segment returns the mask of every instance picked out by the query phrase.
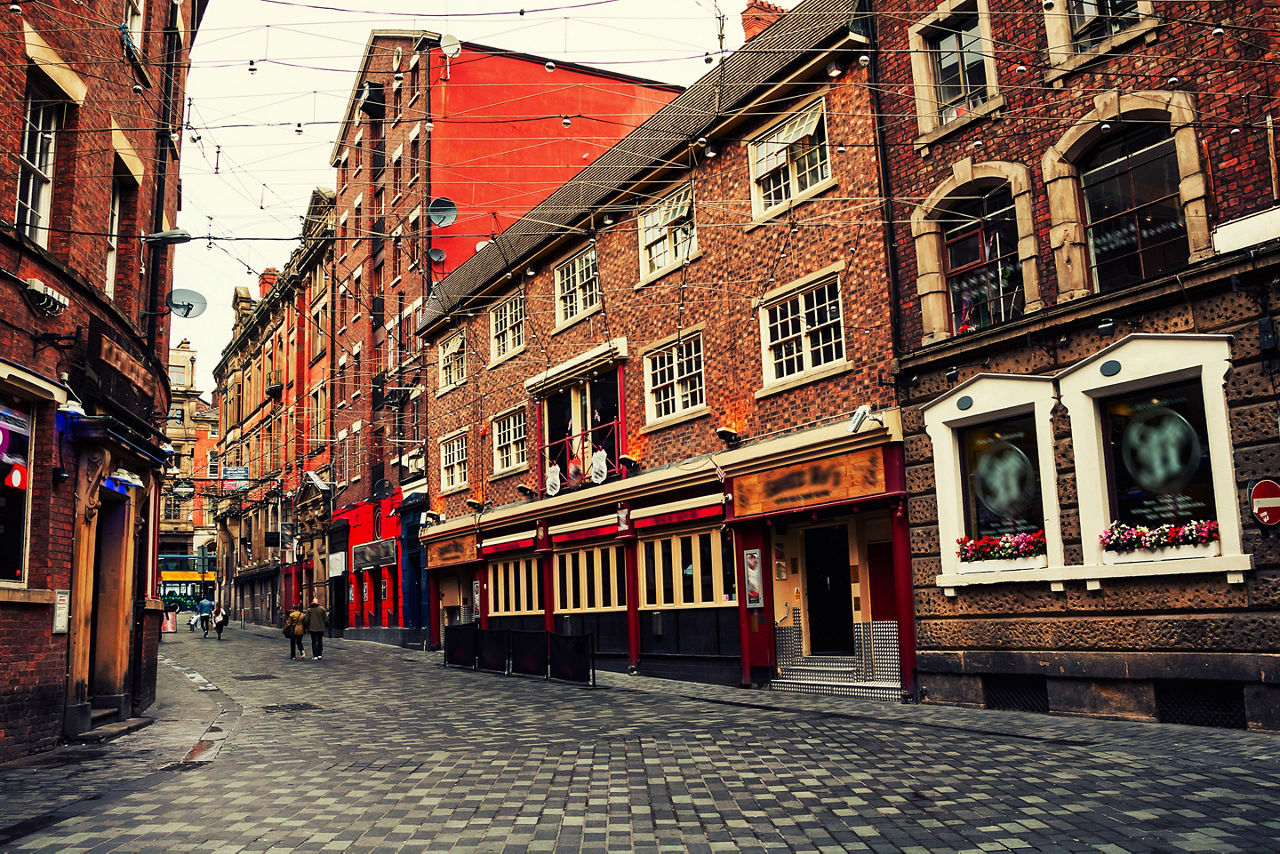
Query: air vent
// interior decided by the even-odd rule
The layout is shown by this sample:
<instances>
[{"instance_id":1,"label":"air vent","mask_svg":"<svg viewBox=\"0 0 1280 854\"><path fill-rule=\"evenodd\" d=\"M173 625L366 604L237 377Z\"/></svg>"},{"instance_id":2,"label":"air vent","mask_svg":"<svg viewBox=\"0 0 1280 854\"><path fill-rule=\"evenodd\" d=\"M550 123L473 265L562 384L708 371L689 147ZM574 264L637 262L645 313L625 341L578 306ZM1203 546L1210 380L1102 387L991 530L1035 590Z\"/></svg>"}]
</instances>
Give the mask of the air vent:
<instances>
[{"instance_id":1,"label":"air vent","mask_svg":"<svg viewBox=\"0 0 1280 854\"><path fill-rule=\"evenodd\" d=\"M1247 729L1242 683L1202 680L1157 680L1155 684L1157 719L1161 722L1197 726L1237 729Z\"/></svg>"},{"instance_id":2,"label":"air vent","mask_svg":"<svg viewBox=\"0 0 1280 854\"><path fill-rule=\"evenodd\" d=\"M987 709L1042 713L1046 714L1050 711L1047 692L1047 683L1045 677L1034 675L1000 674L991 674L982 677L984 704Z\"/></svg>"}]
</instances>

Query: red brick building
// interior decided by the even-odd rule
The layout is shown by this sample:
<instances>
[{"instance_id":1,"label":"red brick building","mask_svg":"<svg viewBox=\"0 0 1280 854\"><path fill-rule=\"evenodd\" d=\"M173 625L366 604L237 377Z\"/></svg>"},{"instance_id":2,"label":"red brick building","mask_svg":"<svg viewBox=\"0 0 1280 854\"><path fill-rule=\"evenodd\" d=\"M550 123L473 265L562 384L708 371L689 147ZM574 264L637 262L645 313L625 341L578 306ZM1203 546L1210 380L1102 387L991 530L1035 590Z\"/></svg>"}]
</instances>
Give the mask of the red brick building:
<instances>
[{"instance_id":1,"label":"red brick building","mask_svg":"<svg viewBox=\"0 0 1280 854\"><path fill-rule=\"evenodd\" d=\"M909 556L899 422L894 404L892 339L867 41L851 24L848 3L809 0L765 28L760 3L745 16L750 41L439 284L422 312L427 394L426 468L431 504L422 533L428 590L422 611L434 643L447 626L479 619L481 627L591 635L600 667L735 684L758 684L782 675L813 690L899 698L912 656Z\"/></svg>"},{"instance_id":2,"label":"red brick building","mask_svg":"<svg viewBox=\"0 0 1280 854\"><path fill-rule=\"evenodd\" d=\"M889 203L887 210L900 303L898 387L903 401L922 700L934 702L1273 729L1280 725L1275 676L1280 627L1271 578L1280 563L1273 517L1249 500L1253 483L1277 476L1275 287L1280 266L1280 192L1273 121L1277 110L1277 6L1262 0L1238 3L1056 0L1052 3L911 1L873 4Z\"/></svg>"},{"instance_id":3,"label":"red brick building","mask_svg":"<svg viewBox=\"0 0 1280 854\"><path fill-rule=\"evenodd\" d=\"M333 567L335 601L346 599L350 607L337 619L365 636L399 639L419 624L421 558L415 532L401 548L401 507L424 501L427 402L423 365L412 329L418 310L436 282L476 252L477 247L553 191L679 92L678 87L507 51L419 31L374 31L332 154L337 180L331 380L326 392L331 411L333 514L328 553L343 556ZM408 587L402 584L402 567L411 567Z\"/></svg>"},{"instance_id":4,"label":"red brick building","mask_svg":"<svg viewBox=\"0 0 1280 854\"><path fill-rule=\"evenodd\" d=\"M8 155L0 175L0 196L8 200L0 229L0 534L0 761L50 747L61 737L74 737L103 722L131 718L153 701L161 613L156 568L160 476L165 463L163 427L169 400L167 376L170 251L163 240L141 240L172 228L177 208L177 168L186 59L206 4L201 0L120 0L92 5L58 1L15 4L3 20L2 145Z\"/></svg>"}]
</instances>

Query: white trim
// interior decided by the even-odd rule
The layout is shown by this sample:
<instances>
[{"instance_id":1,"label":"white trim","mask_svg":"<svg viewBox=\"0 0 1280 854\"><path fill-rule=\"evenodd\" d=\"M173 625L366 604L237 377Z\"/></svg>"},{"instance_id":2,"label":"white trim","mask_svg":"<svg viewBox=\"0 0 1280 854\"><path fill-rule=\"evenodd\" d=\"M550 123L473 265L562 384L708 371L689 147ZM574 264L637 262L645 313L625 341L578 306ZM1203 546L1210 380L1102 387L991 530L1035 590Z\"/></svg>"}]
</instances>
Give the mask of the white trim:
<instances>
[{"instance_id":1,"label":"white trim","mask_svg":"<svg viewBox=\"0 0 1280 854\"><path fill-rule=\"evenodd\" d=\"M991 564L1000 562L980 561L962 563L957 555L956 541L965 535L964 515L965 501L961 466L962 450L956 434L961 429L1031 412L1034 420L1037 458L1048 565L1060 565L1064 562L1052 426L1052 411L1056 398L1053 378L1039 376L980 374L922 407L926 430L932 442L935 473L939 537L942 569L937 584L960 584L977 575L990 575ZM1008 573L1033 570L1047 558L1029 558L1019 566L1002 566ZM961 401L969 405L967 409L960 409Z\"/></svg>"},{"instance_id":2,"label":"white trim","mask_svg":"<svg viewBox=\"0 0 1280 854\"><path fill-rule=\"evenodd\" d=\"M618 521L616 512L607 515L594 517L554 526L548 526L548 536L555 536L603 527L616 526Z\"/></svg>"},{"instance_id":3,"label":"white trim","mask_svg":"<svg viewBox=\"0 0 1280 854\"><path fill-rule=\"evenodd\" d=\"M1105 398L1181 380L1198 380L1202 389L1215 504L1223 557L1242 555L1240 511L1232 455L1231 431L1224 385L1231 366L1230 336L1177 334L1171 335L1132 334L1058 375L1061 402L1069 413L1072 430L1084 563L1103 565L1120 563L1114 553L1103 550L1098 537L1111 524L1109 490L1105 475L1102 426L1098 402ZM1119 363L1119 372L1109 378L1103 375L1099 367L1112 361ZM1149 565L1154 573L1163 562L1157 551Z\"/></svg>"},{"instance_id":4,"label":"white trim","mask_svg":"<svg viewBox=\"0 0 1280 854\"><path fill-rule=\"evenodd\" d=\"M573 358L551 368L524 381L524 388L530 395L541 394L560 386L567 384L581 374L585 374L591 369L612 364L627 358L627 340L624 336L611 340Z\"/></svg>"}]
</instances>

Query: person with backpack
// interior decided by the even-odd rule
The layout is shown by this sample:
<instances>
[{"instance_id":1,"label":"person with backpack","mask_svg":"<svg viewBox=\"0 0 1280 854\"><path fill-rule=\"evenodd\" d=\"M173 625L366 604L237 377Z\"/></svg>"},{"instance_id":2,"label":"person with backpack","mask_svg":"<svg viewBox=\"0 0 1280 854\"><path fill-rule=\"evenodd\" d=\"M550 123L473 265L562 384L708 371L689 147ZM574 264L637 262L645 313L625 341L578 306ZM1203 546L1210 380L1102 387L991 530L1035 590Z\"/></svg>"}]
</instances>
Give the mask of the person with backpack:
<instances>
[{"instance_id":1,"label":"person with backpack","mask_svg":"<svg viewBox=\"0 0 1280 854\"><path fill-rule=\"evenodd\" d=\"M302 643L305 630L305 620L306 616L299 605L294 605L285 617L282 633L290 640L290 660L300 657L305 660L305 654Z\"/></svg>"}]
</instances>

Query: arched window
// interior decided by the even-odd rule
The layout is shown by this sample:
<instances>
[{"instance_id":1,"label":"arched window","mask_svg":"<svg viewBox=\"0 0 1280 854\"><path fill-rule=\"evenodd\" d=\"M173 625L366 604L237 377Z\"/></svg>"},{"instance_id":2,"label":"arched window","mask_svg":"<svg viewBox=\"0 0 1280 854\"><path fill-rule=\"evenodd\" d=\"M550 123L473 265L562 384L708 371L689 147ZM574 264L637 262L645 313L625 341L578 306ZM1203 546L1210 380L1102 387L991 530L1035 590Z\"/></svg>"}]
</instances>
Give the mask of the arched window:
<instances>
[{"instance_id":1,"label":"arched window","mask_svg":"<svg viewBox=\"0 0 1280 854\"><path fill-rule=\"evenodd\" d=\"M1167 123L1145 124L1108 138L1087 152L1078 164L1087 222L1086 229L1096 290L1102 293L1123 288L1180 268L1188 263L1189 253L1185 221L1179 193L1179 170L1173 136Z\"/></svg>"},{"instance_id":2,"label":"arched window","mask_svg":"<svg viewBox=\"0 0 1280 854\"><path fill-rule=\"evenodd\" d=\"M954 333L962 333L1001 323L1021 316L1025 308L1022 273L1018 255L1018 228L1013 198L1008 185L1000 185L976 195L958 198L937 214L945 247L944 262L947 288L950 299L951 328Z\"/></svg>"}]
</instances>

